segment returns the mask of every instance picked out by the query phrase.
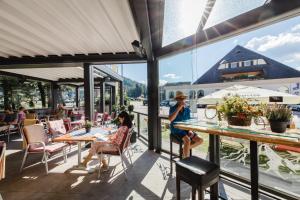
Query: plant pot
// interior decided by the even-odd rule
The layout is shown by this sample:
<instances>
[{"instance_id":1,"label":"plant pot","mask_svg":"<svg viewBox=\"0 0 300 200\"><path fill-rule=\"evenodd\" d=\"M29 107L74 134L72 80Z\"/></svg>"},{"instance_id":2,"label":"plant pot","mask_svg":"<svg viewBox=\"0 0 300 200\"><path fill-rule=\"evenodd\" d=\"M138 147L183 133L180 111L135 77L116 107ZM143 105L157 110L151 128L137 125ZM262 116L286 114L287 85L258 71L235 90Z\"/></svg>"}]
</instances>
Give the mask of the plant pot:
<instances>
[{"instance_id":1,"label":"plant pot","mask_svg":"<svg viewBox=\"0 0 300 200\"><path fill-rule=\"evenodd\" d=\"M88 133L91 131L91 128L85 128L87 134Z\"/></svg>"},{"instance_id":2,"label":"plant pot","mask_svg":"<svg viewBox=\"0 0 300 200\"><path fill-rule=\"evenodd\" d=\"M280 133L284 133L286 130L288 122L274 121L269 121L272 132Z\"/></svg>"},{"instance_id":3,"label":"plant pot","mask_svg":"<svg viewBox=\"0 0 300 200\"><path fill-rule=\"evenodd\" d=\"M134 131L131 136L130 141L130 143L133 143L131 144L136 143L137 137L137 132Z\"/></svg>"},{"instance_id":4,"label":"plant pot","mask_svg":"<svg viewBox=\"0 0 300 200\"><path fill-rule=\"evenodd\" d=\"M227 118L228 123L229 125L242 126L249 126L251 125L251 121L252 117L249 117L241 118L237 116L231 116Z\"/></svg>"}]
</instances>

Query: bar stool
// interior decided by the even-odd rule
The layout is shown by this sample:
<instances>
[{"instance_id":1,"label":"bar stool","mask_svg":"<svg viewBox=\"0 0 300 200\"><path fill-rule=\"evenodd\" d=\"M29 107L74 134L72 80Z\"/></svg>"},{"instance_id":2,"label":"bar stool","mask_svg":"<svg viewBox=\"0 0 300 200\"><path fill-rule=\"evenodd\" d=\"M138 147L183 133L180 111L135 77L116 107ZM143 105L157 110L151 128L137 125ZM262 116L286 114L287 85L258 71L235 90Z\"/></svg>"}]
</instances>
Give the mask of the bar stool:
<instances>
[{"instance_id":1,"label":"bar stool","mask_svg":"<svg viewBox=\"0 0 300 200\"><path fill-rule=\"evenodd\" d=\"M182 158L183 150L182 145L183 147L183 143L182 139L177 136L177 135L170 133L170 162L170 173L172 176L173 168L173 162L175 162L175 159L178 158L181 160ZM174 155L173 152L173 143L175 143L179 145L179 157L178 155ZM190 155L192 155L192 150L190 150Z\"/></svg>"},{"instance_id":2,"label":"bar stool","mask_svg":"<svg viewBox=\"0 0 300 200\"><path fill-rule=\"evenodd\" d=\"M220 170L219 166L209 161L193 156L191 156L191 157L180 160L176 162L176 190L177 200L180 200L180 182L181 180L187 183L192 186L192 200L196 200L195 196L197 188L198 190L198 199L200 200L204 200L204 197L205 189L215 184L218 184Z\"/></svg>"}]
</instances>

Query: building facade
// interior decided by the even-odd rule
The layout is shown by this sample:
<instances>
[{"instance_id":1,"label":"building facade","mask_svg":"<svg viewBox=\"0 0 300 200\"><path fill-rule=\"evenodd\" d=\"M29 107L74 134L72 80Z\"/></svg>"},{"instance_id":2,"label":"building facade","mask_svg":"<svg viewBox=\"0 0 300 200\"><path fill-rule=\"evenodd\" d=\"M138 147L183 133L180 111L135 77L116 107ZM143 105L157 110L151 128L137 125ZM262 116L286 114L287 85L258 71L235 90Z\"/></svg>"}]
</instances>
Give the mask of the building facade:
<instances>
[{"instance_id":1,"label":"building facade","mask_svg":"<svg viewBox=\"0 0 300 200\"><path fill-rule=\"evenodd\" d=\"M174 98L176 91L180 90L186 94L191 99L200 98L211 93L237 84L257 87L293 94L300 95L300 71L250 50L240 46L237 46L232 50L213 66L196 81L192 84L185 83L181 84L170 84L166 85L161 88L161 94L164 94L165 99L169 100Z\"/></svg>"}]
</instances>

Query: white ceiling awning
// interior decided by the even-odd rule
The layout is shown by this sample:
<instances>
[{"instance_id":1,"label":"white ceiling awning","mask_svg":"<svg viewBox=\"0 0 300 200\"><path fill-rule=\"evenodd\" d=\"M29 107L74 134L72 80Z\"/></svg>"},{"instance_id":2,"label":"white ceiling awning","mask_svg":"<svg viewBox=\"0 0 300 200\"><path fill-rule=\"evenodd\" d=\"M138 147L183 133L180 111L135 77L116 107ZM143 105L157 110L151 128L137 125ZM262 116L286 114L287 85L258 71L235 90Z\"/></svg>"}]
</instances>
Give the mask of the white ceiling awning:
<instances>
[{"instance_id":1,"label":"white ceiling awning","mask_svg":"<svg viewBox=\"0 0 300 200\"><path fill-rule=\"evenodd\" d=\"M83 73L83 69L80 65L76 66L75 67L75 63L73 67L61 67L53 65L51 67L45 68L46 67L40 68L27 68L11 69L9 68L5 69L1 69L0 72L6 72L25 76L30 77L47 80L50 81L56 81L64 83L64 82L68 83L73 80L83 81L84 76ZM123 77L118 74L108 67L99 65L100 66L94 65L94 78L100 78L102 79L107 78L107 81L123 81Z\"/></svg>"},{"instance_id":2,"label":"white ceiling awning","mask_svg":"<svg viewBox=\"0 0 300 200\"><path fill-rule=\"evenodd\" d=\"M7 58L11 56L19 57L43 55L41 56L56 55L58 56L66 54L70 55L81 54L87 55L93 53L101 54L106 53L116 53L120 52L129 53L134 51L132 47L131 42L135 40L139 40L138 34L130 8L129 4L127 0L53 0L2 0L0 3L0 56Z\"/></svg>"}]
</instances>

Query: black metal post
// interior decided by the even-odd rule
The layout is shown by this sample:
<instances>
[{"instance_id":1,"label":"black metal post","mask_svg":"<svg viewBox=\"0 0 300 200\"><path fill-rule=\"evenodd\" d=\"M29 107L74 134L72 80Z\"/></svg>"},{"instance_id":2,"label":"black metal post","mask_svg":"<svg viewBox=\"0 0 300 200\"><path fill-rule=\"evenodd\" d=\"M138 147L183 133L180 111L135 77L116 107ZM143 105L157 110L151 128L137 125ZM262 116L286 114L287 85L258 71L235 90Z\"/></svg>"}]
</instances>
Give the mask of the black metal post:
<instances>
[{"instance_id":1,"label":"black metal post","mask_svg":"<svg viewBox=\"0 0 300 200\"><path fill-rule=\"evenodd\" d=\"M124 105L124 94L123 87L123 83L121 80L119 83L119 88L120 86L119 90L120 88L120 106L123 105Z\"/></svg>"},{"instance_id":2,"label":"black metal post","mask_svg":"<svg viewBox=\"0 0 300 200\"><path fill-rule=\"evenodd\" d=\"M75 103L77 108L79 108L79 88L77 85L75 88Z\"/></svg>"},{"instance_id":3,"label":"black metal post","mask_svg":"<svg viewBox=\"0 0 300 200\"><path fill-rule=\"evenodd\" d=\"M137 127L138 133L138 137L140 137L140 115L141 114L137 113Z\"/></svg>"},{"instance_id":4,"label":"black metal post","mask_svg":"<svg viewBox=\"0 0 300 200\"><path fill-rule=\"evenodd\" d=\"M53 82L51 85L52 95L52 108L53 112L57 107L59 94L59 85L57 83Z\"/></svg>"},{"instance_id":5,"label":"black metal post","mask_svg":"<svg viewBox=\"0 0 300 200\"><path fill-rule=\"evenodd\" d=\"M93 70L93 66L88 63L84 63L83 65L84 69L84 93L85 111L85 115L86 119L91 120L93 120L94 112L94 83Z\"/></svg>"},{"instance_id":6,"label":"black metal post","mask_svg":"<svg viewBox=\"0 0 300 200\"><path fill-rule=\"evenodd\" d=\"M110 85L109 90L109 95L110 99L109 104L109 112L111 115L112 109L112 88Z\"/></svg>"},{"instance_id":7,"label":"black metal post","mask_svg":"<svg viewBox=\"0 0 300 200\"><path fill-rule=\"evenodd\" d=\"M257 146L257 142L255 141L250 141L250 165L251 173L251 198L252 200L256 200L259 199L259 193L258 195L259 187L259 176L258 157Z\"/></svg>"},{"instance_id":8,"label":"black metal post","mask_svg":"<svg viewBox=\"0 0 300 200\"><path fill-rule=\"evenodd\" d=\"M220 136L211 134L209 136L209 157L210 161L216 163L216 164L220 165L220 160L219 146ZM210 199L215 200L219 199L218 198L219 194L218 184L214 184L214 185L210 187L211 195L210 194Z\"/></svg>"},{"instance_id":9,"label":"black metal post","mask_svg":"<svg viewBox=\"0 0 300 200\"><path fill-rule=\"evenodd\" d=\"M111 91L112 95L111 102L113 106L116 104L116 91L115 86L111 86Z\"/></svg>"},{"instance_id":10,"label":"black metal post","mask_svg":"<svg viewBox=\"0 0 300 200\"><path fill-rule=\"evenodd\" d=\"M99 103L100 107L99 111L100 109L100 113L104 113L105 111L105 83L106 82L102 81L100 83L100 101Z\"/></svg>"},{"instance_id":11,"label":"black metal post","mask_svg":"<svg viewBox=\"0 0 300 200\"><path fill-rule=\"evenodd\" d=\"M162 125L162 120L159 116L158 121L158 130L156 140L156 151L154 152L159 153L161 153L161 141L162 143L161 137L162 127L161 129Z\"/></svg>"},{"instance_id":12,"label":"black metal post","mask_svg":"<svg viewBox=\"0 0 300 200\"><path fill-rule=\"evenodd\" d=\"M148 61L147 64L147 75L148 103L148 149L151 150L158 147L157 141L159 132L158 134L159 108L159 93L158 89L159 83L159 75L158 62L155 58L153 61Z\"/></svg>"}]
</instances>

